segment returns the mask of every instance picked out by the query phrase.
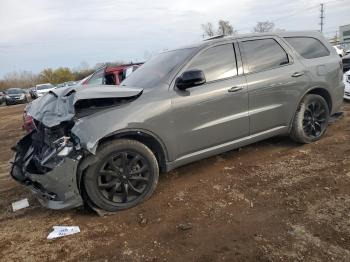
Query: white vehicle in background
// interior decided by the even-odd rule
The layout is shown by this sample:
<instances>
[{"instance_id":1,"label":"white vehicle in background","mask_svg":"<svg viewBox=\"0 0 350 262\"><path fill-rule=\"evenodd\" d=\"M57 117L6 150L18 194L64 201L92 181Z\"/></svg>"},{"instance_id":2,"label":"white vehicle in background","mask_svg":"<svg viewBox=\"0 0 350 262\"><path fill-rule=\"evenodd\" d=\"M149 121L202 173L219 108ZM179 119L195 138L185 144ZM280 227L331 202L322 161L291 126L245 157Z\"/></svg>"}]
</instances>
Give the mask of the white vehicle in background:
<instances>
[{"instance_id":1,"label":"white vehicle in background","mask_svg":"<svg viewBox=\"0 0 350 262\"><path fill-rule=\"evenodd\" d=\"M344 98L345 99L350 100L350 70L346 72L345 72L343 76L343 81L345 85Z\"/></svg>"},{"instance_id":2,"label":"white vehicle in background","mask_svg":"<svg viewBox=\"0 0 350 262\"><path fill-rule=\"evenodd\" d=\"M73 86L78 84L78 82L74 81L70 81L62 83L61 83L55 86L57 87L54 88L60 88Z\"/></svg>"},{"instance_id":3,"label":"white vehicle in background","mask_svg":"<svg viewBox=\"0 0 350 262\"><path fill-rule=\"evenodd\" d=\"M342 57L346 54L345 53L344 49L339 46L333 46L333 47L341 58Z\"/></svg>"},{"instance_id":4,"label":"white vehicle in background","mask_svg":"<svg viewBox=\"0 0 350 262\"><path fill-rule=\"evenodd\" d=\"M42 97L42 96L55 88L51 83L44 83L46 84L42 84L36 85L35 89L35 93L36 97Z\"/></svg>"}]
</instances>

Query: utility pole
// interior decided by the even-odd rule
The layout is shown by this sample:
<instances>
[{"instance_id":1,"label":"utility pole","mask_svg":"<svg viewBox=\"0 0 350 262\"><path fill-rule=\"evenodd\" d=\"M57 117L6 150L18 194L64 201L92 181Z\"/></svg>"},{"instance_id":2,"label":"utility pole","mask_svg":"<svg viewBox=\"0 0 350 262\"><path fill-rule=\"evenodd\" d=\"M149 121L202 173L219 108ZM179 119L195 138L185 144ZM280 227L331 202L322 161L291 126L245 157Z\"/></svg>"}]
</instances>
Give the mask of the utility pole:
<instances>
[{"instance_id":1,"label":"utility pole","mask_svg":"<svg viewBox=\"0 0 350 262\"><path fill-rule=\"evenodd\" d=\"M323 32L324 20L325 16L324 15L324 4L322 3L319 5L321 6L320 13L320 19L321 33Z\"/></svg>"}]
</instances>

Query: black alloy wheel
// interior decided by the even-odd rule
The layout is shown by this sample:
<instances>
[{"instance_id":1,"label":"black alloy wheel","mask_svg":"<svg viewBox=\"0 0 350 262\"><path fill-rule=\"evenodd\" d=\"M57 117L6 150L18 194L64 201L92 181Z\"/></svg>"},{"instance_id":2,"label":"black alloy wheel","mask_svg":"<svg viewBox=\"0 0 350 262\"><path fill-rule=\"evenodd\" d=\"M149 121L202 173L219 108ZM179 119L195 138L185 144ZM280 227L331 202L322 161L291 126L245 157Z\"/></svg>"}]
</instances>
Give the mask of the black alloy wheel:
<instances>
[{"instance_id":1,"label":"black alloy wheel","mask_svg":"<svg viewBox=\"0 0 350 262\"><path fill-rule=\"evenodd\" d=\"M321 136L327 125L326 120L327 122L327 112L328 110L320 101L316 100L308 104L305 109L304 114L303 125L303 129L306 135L311 138L313 139L318 137Z\"/></svg>"},{"instance_id":2,"label":"black alloy wheel","mask_svg":"<svg viewBox=\"0 0 350 262\"><path fill-rule=\"evenodd\" d=\"M113 203L127 203L133 201L145 192L147 186L150 181L149 176L150 168L148 163L144 157L135 152L130 152L124 151L115 154L107 158L102 164L97 177L97 184L99 191L105 198Z\"/></svg>"},{"instance_id":3,"label":"black alloy wheel","mask_svg":"<svg viewBox=\"0 0 350 262\"><path fill-rule=\"evenodd\" d=\"M325 99L321 96L316 94L307 94L302 100L299 105L294 117L291 128L290 133L291 138L297 142L302 143L310 143L319 140L325 133L327 129L330 111L329 106Z\"/></svg>"},{"instance_id":4,"label":"black alloy wheel","mask_svg":"<svg viewBox=\"0 0 350 262\"><path fill-rule=\"evenodd\" d=\"M158 181L159 173L159 168L157 160L153 152L145 145L138 141L127 139L120 139L112 141L106 142L100 145L96 154L98 160L88 168L83 179L84 186L86 194L92 204L101 209L108 211L113 212L133 207L149 198L155 189Z\"/></svg>"}]
</instances>

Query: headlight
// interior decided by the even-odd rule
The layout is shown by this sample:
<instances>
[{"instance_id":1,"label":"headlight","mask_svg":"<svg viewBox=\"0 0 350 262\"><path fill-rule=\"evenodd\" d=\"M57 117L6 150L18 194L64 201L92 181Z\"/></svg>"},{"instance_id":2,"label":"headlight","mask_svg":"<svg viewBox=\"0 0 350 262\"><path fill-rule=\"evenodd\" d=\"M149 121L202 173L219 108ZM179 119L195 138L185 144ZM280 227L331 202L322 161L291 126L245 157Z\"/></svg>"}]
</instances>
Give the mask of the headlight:
<instances>
[{"instance_id":1,"label":"headlight","mask_svg":"<svg viewBox=\"0 0 350 262\"><path fill-rule=\"evenodd\" d=\"M25 94L21 94L20 99L24 99L25 98Z\"/></svg>"},{"instance_id":2,"label":"headlight","mask_svg":"<svg viewBox=\"0 0 350 262\"><path fill-rule=\"evenodd\" d=\"M6 95L5 97L6 99L10 99L10 96Z\"/></svg>"}]
</instances>

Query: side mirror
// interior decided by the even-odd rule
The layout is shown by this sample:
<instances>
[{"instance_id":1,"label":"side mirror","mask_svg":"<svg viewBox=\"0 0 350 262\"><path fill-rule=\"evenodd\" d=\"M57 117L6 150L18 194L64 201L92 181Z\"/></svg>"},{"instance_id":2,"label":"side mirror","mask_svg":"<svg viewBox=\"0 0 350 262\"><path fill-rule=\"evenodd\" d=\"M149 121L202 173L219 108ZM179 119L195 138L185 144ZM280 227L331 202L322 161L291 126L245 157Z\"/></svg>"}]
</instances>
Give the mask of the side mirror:
<instances>
[{"instance_id":1,"label":"side mirror","mask_svg":"<svg viewBox=\"0 0 350 262\"><path fill-rule=\"evenodd\" d=\"M204 84L206 81L204 73L202 70L198 70L194 69L195 70L191 70L183 72L182 75L177 78L176 83L176 87L181 90L185 90L192 87Z\"/></svg>"}]
</instances>

